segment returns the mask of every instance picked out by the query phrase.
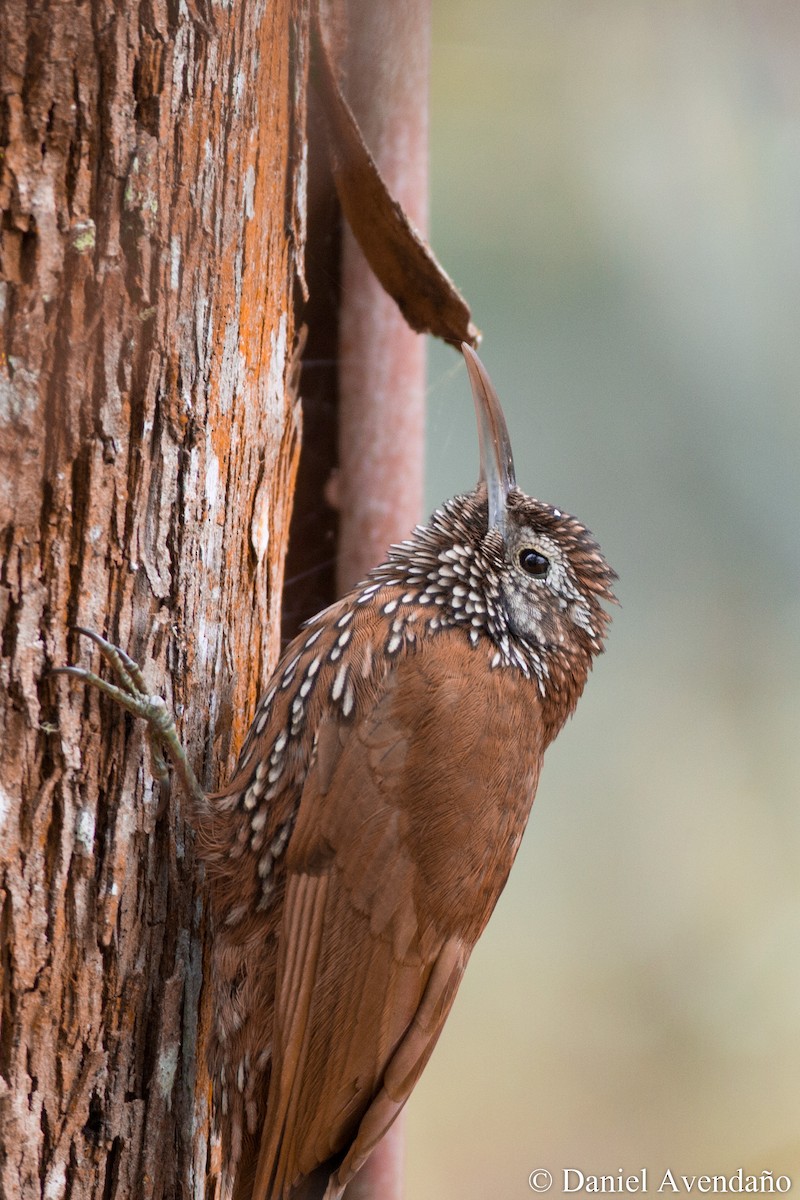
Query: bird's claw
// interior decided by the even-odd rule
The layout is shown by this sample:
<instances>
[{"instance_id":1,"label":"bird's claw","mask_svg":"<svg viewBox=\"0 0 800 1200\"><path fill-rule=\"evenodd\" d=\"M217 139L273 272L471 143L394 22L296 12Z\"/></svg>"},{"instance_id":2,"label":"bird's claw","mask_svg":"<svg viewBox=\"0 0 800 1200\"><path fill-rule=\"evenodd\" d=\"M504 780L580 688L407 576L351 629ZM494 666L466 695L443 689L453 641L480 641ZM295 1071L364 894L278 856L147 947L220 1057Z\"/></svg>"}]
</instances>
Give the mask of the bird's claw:
<instances>
[{"instance_id":1,"label":"bird's claw","mask_svg":"<svg viewBox=\"0 0 800 1200\"><path fill-rule=\"evenodd\" d=\"M141 717L152 727L154 732L167 733L172 721L162 697L149 694L139 665L122 650L93 631L82 627L74 627L74 631L87 637L97 645L103 657L109 663L118 681L117 685L110 683L88 669L72 665L56 668L54 672L68 675L96 687L135 716Z\"/></svg>"},{"instance_id":2,"label":"bird's claw","mask_svg":"<svg viewBox=\"0 0 800 1200\"><path fill-rule=\"evenodd\" d=\"M161 784L168 785L169 772L162 750L167 748L187 789L195 800L204 800L204 793L189 763L178 736L174 719L163 698L158 694L151 694L148 690L139 664L124 651L92 630L76 626L74 631L87 637L97 646L116 677L117 683L108 682L90 670L72 665L56 668L53 673L64 674L97 688L133 715L147 722L149 744L153 774Z\"/></svg>"}]
</instances>

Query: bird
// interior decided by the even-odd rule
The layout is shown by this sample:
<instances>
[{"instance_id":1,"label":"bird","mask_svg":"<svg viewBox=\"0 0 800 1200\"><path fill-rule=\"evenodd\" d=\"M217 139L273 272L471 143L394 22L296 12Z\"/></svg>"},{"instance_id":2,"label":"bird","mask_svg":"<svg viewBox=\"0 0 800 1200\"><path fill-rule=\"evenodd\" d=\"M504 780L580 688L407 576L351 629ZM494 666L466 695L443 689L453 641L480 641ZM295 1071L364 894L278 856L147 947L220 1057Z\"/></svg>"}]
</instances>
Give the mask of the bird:
<instances>
[{"instance_id":1,"label":"bird","mask_svg":"<svg viewBox=\"0 0 800 1200\"><path fill-rule=\"evenodd\" d=\"M216 794L202 791L163 698L149 691L137 662L98 633L80 628L99 648L116 682L74 665L59 669L97 687L147 723L155 774L166 782L168 754L186 789L192 827L211 893L214 1024L208 1049L233 1200L338 1200L407 1102L442 1030L473 949L505 885L530 814L545 751L574 710L595 658L604 648L616 576L587 527L560 509L532 498L518 489L508 429L499 398L477 353L461 346L474 398L480 447L480 478L475 490L447 501L343 598L310 619L286 649L256 710L231 780Z\"/></svg>"}]
</instances>

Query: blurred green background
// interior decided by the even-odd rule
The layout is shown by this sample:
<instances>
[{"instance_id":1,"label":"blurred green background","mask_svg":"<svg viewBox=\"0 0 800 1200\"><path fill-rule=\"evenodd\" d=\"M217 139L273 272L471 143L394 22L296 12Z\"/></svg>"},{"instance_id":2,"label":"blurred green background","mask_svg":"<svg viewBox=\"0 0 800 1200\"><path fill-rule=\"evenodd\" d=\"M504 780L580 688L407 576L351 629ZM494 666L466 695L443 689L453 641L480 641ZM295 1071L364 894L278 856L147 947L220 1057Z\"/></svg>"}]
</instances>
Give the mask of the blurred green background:
<instances>
[{"instance_id":1,"label":"blurred green background","mask_svg":"<svg viewBox=\"0 0 800 1200\"><path fill-rule=\"evenodd\" d=\"M440 1044L409 1107L409 1200L480 1200L531 1196L526 1177L536 1167L598 1173L649 1169L651 1192L667 1166L680 1173L774 1170L800 1178L800 638L800 403L800 5L757 0L433 0L431 237L437 253L469 299L484 338L481 352L506 407L520 483L528 491L579 515L594 531L621 578L610 640L574 719L549 753L527 835L508 887L474 957ZM478 454L467 380L452 350L430 348L428 508L475 483Z\"/></svg>"}]
</instances>

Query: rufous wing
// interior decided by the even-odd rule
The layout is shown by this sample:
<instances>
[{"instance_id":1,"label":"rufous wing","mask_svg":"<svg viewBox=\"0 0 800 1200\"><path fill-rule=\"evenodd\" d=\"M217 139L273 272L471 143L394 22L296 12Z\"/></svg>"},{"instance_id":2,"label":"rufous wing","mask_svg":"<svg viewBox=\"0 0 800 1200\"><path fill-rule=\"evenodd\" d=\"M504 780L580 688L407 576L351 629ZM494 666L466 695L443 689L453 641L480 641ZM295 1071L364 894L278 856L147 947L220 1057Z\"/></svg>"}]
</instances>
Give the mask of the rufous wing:
<instances>
[{"instance_id":1,"label":"rufous wing","mask_svg":"<svg viewBox=\"0 0 800 1200\"><path fill-rule=\"evenodd\" d=\"M390 674L380 698L349 723L329 718L318 731L316 757L306 781L287 857L287 882L279 955L272 1078L252 1200L285 1200L300 1196L337 1198L400 1111L430 1055L452 1003L476 937L497 897L481 895L484 864L493 860L492 840L480 826L495 770L487 741L498 734L468 681L454 676L445 657L425 655L415 658L413 673L400 666ZM458 772L432 774L429 764L441 759L435 716L448 701L462 707ZM449 829L438 859L429 859L426 825ZM320 1180L313 1190L303 1184L312 1177ZM476 917L472 922L459 919L462 911Z\"/></svg>"}]
</instances>

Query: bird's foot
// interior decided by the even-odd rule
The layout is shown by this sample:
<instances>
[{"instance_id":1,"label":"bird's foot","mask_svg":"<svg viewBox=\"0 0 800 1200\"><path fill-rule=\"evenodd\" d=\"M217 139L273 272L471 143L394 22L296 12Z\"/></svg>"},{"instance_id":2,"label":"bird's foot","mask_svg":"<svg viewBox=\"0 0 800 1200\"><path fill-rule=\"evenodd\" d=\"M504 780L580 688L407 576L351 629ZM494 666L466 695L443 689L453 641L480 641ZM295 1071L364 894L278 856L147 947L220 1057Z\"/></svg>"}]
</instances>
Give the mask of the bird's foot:
<instances>
[{"instance_id":1,"label":"bird's foot","mask_svg":"<svg viewBox=\"0 0 800 1200\"><path fill-rule=\"evenodd\" d=\"M82 627L75 627L75 632L85 636L95 643L116 677L117 683L108 682L90 670L72 665L56 668L53 673L65 674L96 687L133 715L142 718L147 724L153 774L162 785L169 785L169 773L163 750L168 751L189 794L196 802L203 803L205 795L189 763L184 749L179 739L173 717L161 695L149 693L138 663L120 648L93 631Z\"/></svg>"}]
</instances>

